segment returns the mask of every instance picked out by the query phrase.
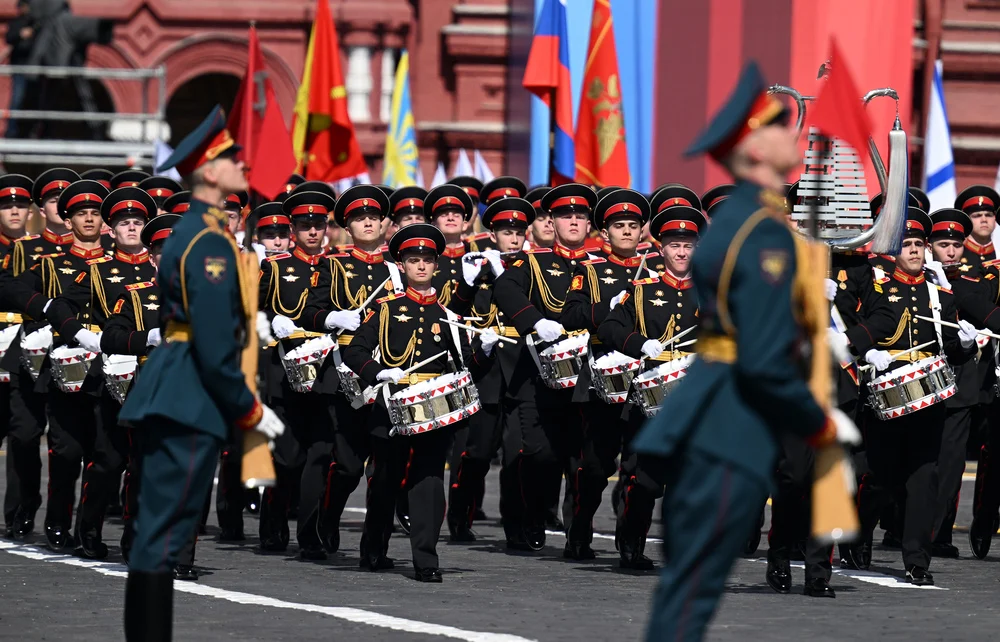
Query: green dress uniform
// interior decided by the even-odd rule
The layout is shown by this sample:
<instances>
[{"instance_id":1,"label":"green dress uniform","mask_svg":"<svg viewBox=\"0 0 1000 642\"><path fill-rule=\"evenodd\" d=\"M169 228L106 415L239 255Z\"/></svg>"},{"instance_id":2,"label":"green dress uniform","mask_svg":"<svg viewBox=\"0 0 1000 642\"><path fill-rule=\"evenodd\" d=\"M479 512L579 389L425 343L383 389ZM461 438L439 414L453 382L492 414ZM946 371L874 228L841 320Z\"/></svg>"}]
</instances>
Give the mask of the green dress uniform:
<instances>
[{"instance_id":1,"label":"green dress uniform","mask_svg":"<svg viewBox=\"0 0 1000 642\"><path fill-rule=\"evenodd\" d=\"M722 593L729 570L741 550L769 490L777 451L776 435L792 431L807 437L822 433L826 438L836 430L812 395L795 357L803 331L795 316L796 243L785 219L784 197L747 181L739 181L728 198L713 209L711 223L694 256L692 276L701 304L698 356L681 382L664 401L658 415L644 426L632 445L637 452L669 458L670 471L663 503L664 546L667 562L655 593L647 640L701 640ZM730 149L751 123L764 127L788 114L781 102L766 94L766 84L753 62L742 75L734 94L688 153Z\"/></svg>"}]
</instances>

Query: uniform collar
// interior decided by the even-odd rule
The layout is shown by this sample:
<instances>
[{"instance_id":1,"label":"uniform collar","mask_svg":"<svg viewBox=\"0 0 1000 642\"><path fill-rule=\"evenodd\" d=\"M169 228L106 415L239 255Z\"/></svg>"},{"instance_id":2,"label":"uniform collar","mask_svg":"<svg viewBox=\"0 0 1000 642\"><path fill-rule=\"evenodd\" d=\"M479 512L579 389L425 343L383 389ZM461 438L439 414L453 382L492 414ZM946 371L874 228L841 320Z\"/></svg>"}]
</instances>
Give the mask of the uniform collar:
<instances>
[{"instance_id":1,"label":"uniform collar","mask_svg":"<svg viewBox=\"0 0 1000 642\"><path fill-rule=\"evenodd\" d=\"M925 278L923 274L916 276L912 276L904 272L898 267L894 271L892 276L896 280L904 284L911 285L917 285L925 282Z\"/></svg>"},{"instance_id":2,"label":"uniform collar","mask_svg":"<svg viewBox=\"0 0 1000 642\"><path fill-rule=\"evenodd\" d=\"M366 252L356 247L352 247L350 250L350 255L355 258L369 264L383 263L385 259L383 254L381 248L377 249L375 252L371 253Z\"/></svg>"},{"instance_id":3,"label":"uniform collar","mask_svg":"<svg viewBox=\"0 0 1000 642\"><path fill-rule=\"evenodd\" d=\"M68 232L62 235L58 235L45 228L42 232L42 236L45 240L57 245L72 244L74 240L72 233Z\"/></svg>"},{"instance_id":4,"label":"uniform collar","mask_svg":"<svg viewBox=\"0 0 1000 642\"><path fill-rule=\"evenodd\" d=\"M570 259L582 259L588 256L586 248L582 247L577 250L572 250L556 242L553 247L555 254L563 258Z\"/></svg>"},{"instance_id":5,"label":"uniform collar","mask_svg":"<svg viewBox=\"0 0 1000 642\"><path fill-rule=\"evenodd\" d=\"M446 247L440 256L451 258L459 258L463 256L466 252L466 248L464 242L463 242L462 246L450 247Z\"/></svg>"},{"instance_id":6,"label":"uniform collar","mask_svg":"<svg viewBox=\"0 0 1000 642\"><path fill-rule=\"evenodd\" d=\"M609 256L613 255L613 248L609 242L605 241L601 246L601 250L604 254Z\"/></svg>"},{"instance_id":7,"label":"uniform collar","mask_svg":"<svg viewBox=\"0 0 1000 642\"><path fill-rule=\"evenodd\" d=\"M118 261L130 264L140 264L149 262L149 255L148 251L144 249L138 253L132 254L126 253L117 248L114 254L114 258Z\"/></svg>"},{"instance_id":8,"label":"uniform collar","mask_svg":"<svg viewBox=\"0 0 1000 642\"><path fill-rule=\"evenodd\" d=\"M609 262L626 267L638 267L642 261L642 256L638 255L628 258L624 258L610 252L607 257Z\"/></svg>"},{"instance_id":9,"label":"uniform collar","mask_svg":"<svg viewBox=\"0 0 1000 642\"><path fill-rule=\"evenodd\" d=\"M984 245L980 245L970 234L966 239L964 244L965 248L975 253L981 257L990 254L994 252L994 247L992 241Z\"/></svg>"},{"instance_id":10,"label":"uniform collar","mask_svg":"<svg viewBox=\"0 0 1000 642\"><path fill-rule=\"evenodd\" d=\"M85 259L91 259L103 257L106 253L102 247L98 247L93 249L85 249L75 244L71 246L69 252L73 255Z\"/></svg>"},{"instance_id":11,"label":"uniform collar","mask_svg":"<svg viewBox=\"0 0 1000 642\"><path fill-rule=\"evenodd\" d=\"M317 265L324 256L321 254L311 255L307 253L298 246L297 245L293 251L293 256L310 265Z\"/></svg>"},{"instance_id":12,"label":"uniform collar","mask_svg":"<svg viewBox=\"0 0 1000 642\"><path fill-rule=\"evenodd\" d=\"M685 290L690 289L693 285L690 275L682 279L676 277L666 268L662 274L662 282L675 289L680 290Z\"/></svg>"},{"instance_id":13,"label":"uniform collar","mask_svg":"<svg viewBox=\"0 0 1000 642\"><path fill-rule=\"evenodd\" d=\"M405 292L406 296L417 304L424 305L432 305L438 301L437 292L432 289L430 295L422 295L411 287L408 287Z\"/></svg>"}]
</instances>

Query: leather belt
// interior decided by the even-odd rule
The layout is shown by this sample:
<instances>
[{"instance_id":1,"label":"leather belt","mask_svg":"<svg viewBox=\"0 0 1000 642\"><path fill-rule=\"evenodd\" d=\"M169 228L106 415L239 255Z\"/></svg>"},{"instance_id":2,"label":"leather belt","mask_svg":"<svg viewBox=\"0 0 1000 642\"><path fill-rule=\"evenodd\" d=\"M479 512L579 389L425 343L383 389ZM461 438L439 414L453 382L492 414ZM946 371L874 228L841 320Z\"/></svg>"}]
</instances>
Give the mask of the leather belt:
<instances>
[{"instance_id":1,"label":"leather belt","mask_svg":"<svg viewBox=\"0 0 1000 642\"><path fill-rule=\"evenodd\" d=\"M894 361L900 361L913 362L932 357L937 356L935 353L924 351L912 352L914 351L894 350L888 350L889 353Z\"/></svg>"},{"instance_id":2,"label":"leather belt","mask_svg":"<svg viewBox=\"0 0 1000 642\"><path fill-rule=\"evenodd\" d=\"M697 354L707 361L731 364L736 362L737 354L737 347L735 339L727 335L707 335L709 336L699 336L697 346Z\"/></svg>"},{"instance_id":3,"label":"leather belt","mask_svg":"<svg viewBox=\"0 0 1000 642\"><path fill-rule=\"evenodd\" d=\"M505 337L512 338L521 338L516 328L510 326L506 326L501 329L498 329L498 334Z\"/></svg>"},{"instance_id":4,"label":"leather belt","mask_svg":"<svg viewBox=\"0 0 1000 642\"><path fill-rule=\"evenodd\" d=\"M412 385L430 380L442 376L441 373L411 373L405 376L397 383L400 385Z\"/></svg>"},{"instance_id":5,"label":"leather belt","mask_svg":"<svg viewBox=\"0 0 1000 642\"><path fill-rule=\"evenodd\" d=\"M23 315L21 313L11 312L0 312L0 323L5 323L12 324L23 323L24 319Z\"/></svg>"}]
</instances>

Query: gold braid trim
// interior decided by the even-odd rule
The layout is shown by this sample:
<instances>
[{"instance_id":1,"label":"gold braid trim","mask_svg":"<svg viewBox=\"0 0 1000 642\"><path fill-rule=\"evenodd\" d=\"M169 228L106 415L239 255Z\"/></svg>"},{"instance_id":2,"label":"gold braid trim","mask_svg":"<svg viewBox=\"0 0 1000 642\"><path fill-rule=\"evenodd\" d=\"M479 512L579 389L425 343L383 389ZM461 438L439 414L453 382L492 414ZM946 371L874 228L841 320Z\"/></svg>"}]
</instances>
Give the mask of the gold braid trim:
<instances>
[{"instance_id":1,"label":"gold braid trim","mask_svg":"<svg viewBox=\"0 0 1000 642\"><path fill-rule=\"evenodd\" d=\"M450 280L443 283L442 290L438 295L438 301L442 306L447 307L450 303L452 292L456 284L456 283Z\"/></svg>"},{"instance_id":2,"label":"gold braid trim","mask_svg":"<svg viewBox=\"0 0 1000 642\"><path fill-rule=\"evenodd\" d=\"M46 297L53 298L61 294L61 286L54 266L54 262L52 258L43 258L41 267L43 288Z\"/></svg>"},{"instance_id":3,"label":"gold braid trim","mask_svg":"<svg viewBox=\"0 0 1000 642\"><path fill-rule=\"evenodd\" d=\"M672 314L668 323L665 328L664 332L659 339L660 343L671 340L677 328L676 325L676 319Z\"/></svg>"},{"instance_id":4,"label":"gold braid trim","mask_svg":"<svg viewBox=\"0 0 1000 642\"><path fill-rule=\"evenodd\" d=\"M640 334L646 336L646 328L644 315L643 294L644 288L640 285L635 287L633 298L633 302L636 311L637 327Z\"/></svg>"},{"instance_id":5,"label":"gold braid trim","mask_svg":"<svg viewBox=\"0 0 1000 642\"><path fill-rule=\"evenodd\" d=\"M143 309L140 296L137 290L130 291L130 295L134 313L136 331L144 331L145 329L142 312Z\"/></svg>"},{"instance_id":6,"label":"gold braid trim","mask_svg":"<svg viewBox=\"0 0 1000 642\"><path fill-rule=\"evenodd\" d=\"M14 245L12 264L12 272L15 277L21 274L25 269L25 251L22 243L18 242Z\"/></svg>"},{"instance_id":7,"label":"gold braid trim","mask_svg":"<svg viewBox=\"0 0 1000 642\"><path fill-rule=\"evenodd\" d=\"M336 306L341 310L356 309L363 303L366 298L366 294L364 284L360 285L357 291L353 293L350 290L350 284L347 272L343 265L335 259L331 259L332 263L331 268L331 272L333 276L331 287L331 298ZM347 301L347 306L341 305L336 287L338 271L343 278L344 291Z\"/></svg>"},{"instance_id":8,"label":"gold braid trim","mask_svg":"<svg viewBox=\"0 0 1000 642\"><path fill-rule=\"evenodd\" d=\"M565 301L556 297L551 291L545 280L540 267L534 255L529 255L528 259L533 281L537 280L539 284L539 290L541 299L544 306L550 311L559 314L562 312ZM529 299L531 291L529 287Z\"/></svg>"},{"instance_id":9,"label":"gold braid trim","mask_svg":"<svg viewBox=\"0 0 1000 642\"><path fill-rule=\"evenodd\" d=\"M890 346L900 339L909 324L910 318L910 312L908 308L904 309L899 321L895 334L883 342L878 343L879 346Z\"/></svg>"},{"instance_id":10,"label":"gold braid trim","mask_svg":"<svg viewBox=\"0 0 1000 642\"><path fill-rule=\"evenodd\" d=\"M92 283L91 288L91 306L93 309L94 303L94 294L97 293L97 298L101 306L105 319L110 318L111 313L107 306L106 295L104 290L100 272L98 268L98 264L93 264L91 268L90 278Z\"/></svg>"},{"instance_id":11,"label":"gold braid trim","mask_svg":"<svg viewBox=\"0 0 1000 642\"><path fill-rule=\"evenodd\" d=\"M269 282L268 289L272 293L270 301L270 306L273 311L294 320L298 319L304 309L309 290L308 288L302 291L296 305L292 308L287 308L282 304L280 296L280 278L278 272L278 266L276 261L271 261L271 277Z\"/></svg>"},{"instance_id":12,"label":"gold braid trim","mask_svg":"<svg viewBox=\"0 0 1000 642\"><path fill-rule=\"evenodd\" d=\"M600 292L600 287L596 270L592 265L586 265L587 278L590 290L591 304L598 303L601 301Z\"/></svg>"},{"instance_id":13,"label":"gold braid trim","mask_svg":"<svg viewBox=\"0 0 1000 642\"><path fill-rule=\"evenodd\" d=\"M398 356L392 355L388 348L390 316L389 308L387 303L382 303L380 307L379 316L379 347L382 357L383 363L389 368L401 366L411 358L415 350L417 338L417 332L413 331L409 340L407 346L402 355Z\"/></svg>"},{"instance_id":14,"label":"gold braid trim","mask_svg":"<svg viewBox=\"0 0 1000 642\"><path fill-rule=\"evenodd\" d=\"M495 303L491 303L488 312L483 312L476 310L473 306L473 316L479 317L482 320L473 322L474 327L483 328L483 329L491 327L494 325L500 327L500 323L495 323L498 315L498 308Z\"/></svg>"}]
</instances>

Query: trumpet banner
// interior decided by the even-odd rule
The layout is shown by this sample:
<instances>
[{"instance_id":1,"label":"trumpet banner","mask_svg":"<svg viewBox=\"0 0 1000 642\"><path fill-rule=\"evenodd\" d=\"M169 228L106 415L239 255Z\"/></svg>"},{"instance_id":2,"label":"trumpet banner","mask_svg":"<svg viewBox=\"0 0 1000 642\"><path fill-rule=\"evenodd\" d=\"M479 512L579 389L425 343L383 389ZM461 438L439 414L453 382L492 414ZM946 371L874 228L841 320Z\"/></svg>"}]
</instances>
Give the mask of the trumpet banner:
<instances>
[{"instance_id":1,"label":"trumpet banner","mask_svg":"<svg viewBox=\"0 0 1000 642\"><path fill-rule=\"evenodd\" d=\"M248 341L241 354L241 366L247 385L253 393L257 393L257 380L259 348L258 337L255 328L258 300L257 277L259 270L256 253L248 252L238 255L238 261L242 263L240 272L242 289L248 317L247 324ZM241 480L245 487L274 486L276 477L267 438L261 433L255 430L244 431Z\"/></svg>"}]
</instances>

